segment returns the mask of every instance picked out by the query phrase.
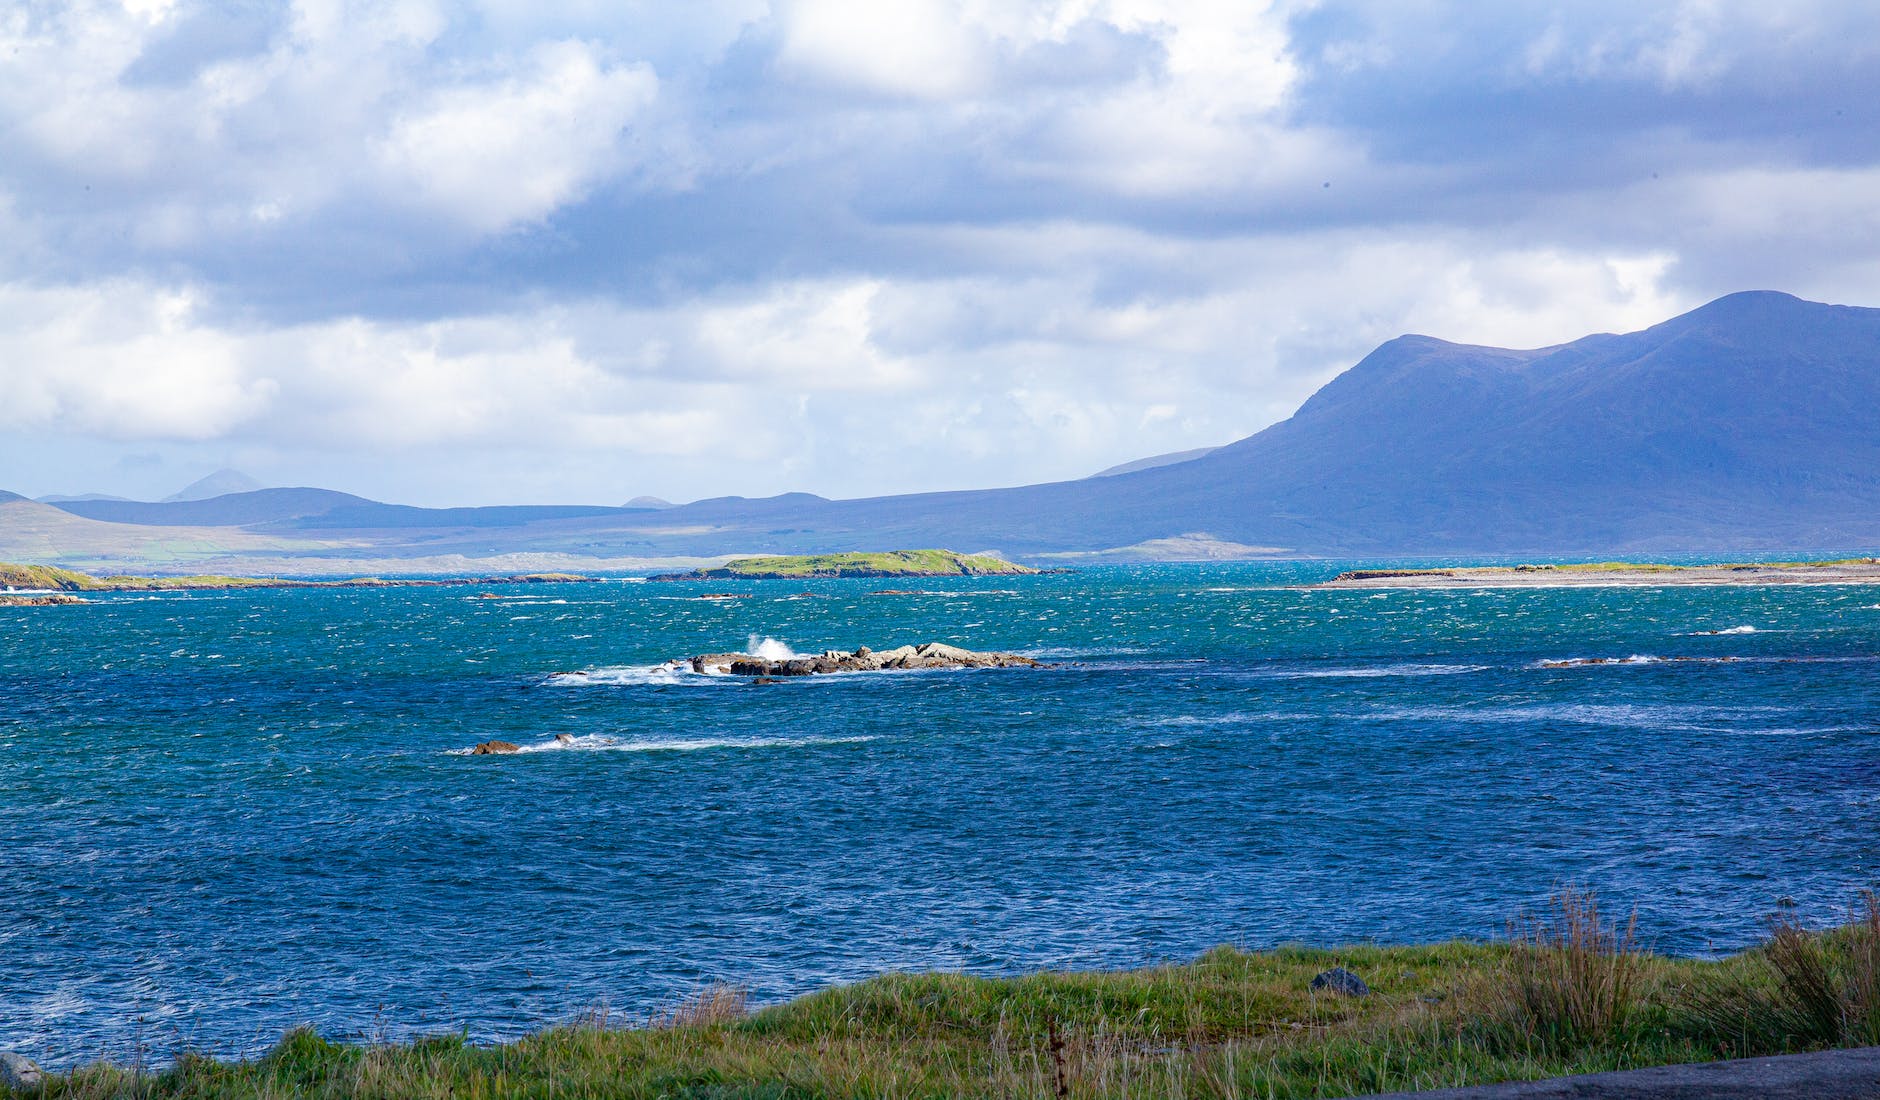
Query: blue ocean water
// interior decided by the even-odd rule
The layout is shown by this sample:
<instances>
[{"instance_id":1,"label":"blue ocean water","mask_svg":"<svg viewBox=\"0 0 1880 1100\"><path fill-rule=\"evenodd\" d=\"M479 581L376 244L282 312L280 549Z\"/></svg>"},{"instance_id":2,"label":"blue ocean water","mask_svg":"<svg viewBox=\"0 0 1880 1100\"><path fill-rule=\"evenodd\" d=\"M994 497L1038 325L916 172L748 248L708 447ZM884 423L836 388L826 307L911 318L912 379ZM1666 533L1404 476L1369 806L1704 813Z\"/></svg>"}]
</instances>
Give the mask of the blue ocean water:
<instances>
[{"instance_id":1,"label":"blue ocean water","mask_svg":"<svg viewBox=\"0 0 1880 1100\"><path fill-rule=\"evenodd\" d=\"M1184 960L1217 943L1412 941L1491 935L1563 881L1592 886L1663 951L1697 954L1748 944L1781 898L1826 923L1880 876L1880 588L1849 586L1387 592L1298 590L1340 568L1316 563L1117 567L1050 576L920 582L921 595L872 595L884 582L712 583L745 599L701 601L694 586L629 583L501 588L496 600L464 588L113 595L86 606L0 610L0 1044L60 1067L98 1057L161 1059L181 1047L250 1055L302 1021L338 1038L450 1029L501 1039L601 1005L631 1020L715 979L743 983L765 1001L888 970L944 968L990 973ZM1054 668L847 675L762 686L659 669L668 659L765 643L806 651L934 640L1034 654ZM461 754L494 737L535 750L496 758ZM1552 669L1542 662L1595 656L1638 661Z\"/></svg>"}]
</instances>

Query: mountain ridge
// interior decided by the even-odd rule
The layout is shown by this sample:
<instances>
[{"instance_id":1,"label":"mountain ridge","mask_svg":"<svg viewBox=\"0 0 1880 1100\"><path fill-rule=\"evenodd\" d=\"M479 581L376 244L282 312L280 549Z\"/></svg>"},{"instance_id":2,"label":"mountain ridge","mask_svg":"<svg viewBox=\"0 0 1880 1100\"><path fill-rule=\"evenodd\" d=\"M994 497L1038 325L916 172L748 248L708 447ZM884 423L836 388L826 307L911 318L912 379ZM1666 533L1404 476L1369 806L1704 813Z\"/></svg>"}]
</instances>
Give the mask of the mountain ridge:
<instances>
[{"instance_id":1,"label":"mountain ridge","mask_svg":"<svg viewBox=\"0 0 1880 1100\"><path fill-rule=\"evenodd\" d=\"M1197 457L1076 480L1014 487L837 500L796 492L758 500L726 495L661 509L567 506L421 510L315 489L269 490L171 506L75 501L56 506L94 519L173 525L210 518L260 533L368 541L380 555L519 551L641 556L843 552L897 545L976 545L1023 558L1196 546L1318 556L1558 554L1677 550L1851 549L1880 545L1880 433L1869 410L1880 407L1880 309L1814 303L1777 292L1743 292L1630 334L1598 333L1565 343L1521 350L1468 345L1412 333L1386 342L1317 391L1289 418Z\"/></svg>"}]
</instances>

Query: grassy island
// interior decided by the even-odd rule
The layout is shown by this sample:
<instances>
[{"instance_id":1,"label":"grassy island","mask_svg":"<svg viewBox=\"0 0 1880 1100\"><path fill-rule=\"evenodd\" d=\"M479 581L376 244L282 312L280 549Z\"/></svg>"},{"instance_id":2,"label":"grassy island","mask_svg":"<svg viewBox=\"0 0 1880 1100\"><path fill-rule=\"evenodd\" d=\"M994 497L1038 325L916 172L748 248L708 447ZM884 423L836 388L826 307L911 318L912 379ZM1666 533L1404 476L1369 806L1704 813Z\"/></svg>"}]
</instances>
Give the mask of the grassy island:
<instances>
[{"instance_id":1,"label":"grassy island","mask_svg":"<svg viewBox=\"0 0 1880 1100\"><path fill-rule=\"evenodd\" d=\"M0 590L11 588L69 593L147 591L220 590L244 588L362 588L462 586L525 583L592 582L599 578L573 574L551 573L452 578L388 578L368 577L326 581L210 575L171 577L111 576L100 577L55 567L0 563Z\"/></svg>"},{"instance_id":2,"label":"grassy island","mask_svg":"<svg viewBox=\"0 0 1880 1100\"><path fill-rule=\"evenodd\" d=\"M1664 958L1640 949L1627 922L1603 921L1591 896L1567 891L1540 917L1520 920L1508 941L1407 947L1285 948L1259 953L1219 947L1191 963L1120 972L1048 973L1001 980L942 974L886 976L750 1012L735 987L708 987L654 1020L620 1021L597 1015L500 1046L479 1048L454 1033L402 1042L334 1043L306 1029L292 1032L258 1060L233 1063L186 1055L167 1071L140 1075L121 1067L93 1066L47 1080L46 1097L256 1098L269 1097L1035 1097L1039 1098L1328 1097L1544 1077L1880 1043L1880 914L1871 893L1854 923L1822 933L1779 922L1765 945L1715 961ZM1319 981L1334 967L1356 975L1370 991Z\"/></svg>"},{"instance_id":3,"label":"grassy island","mask_svg":"<svg viewBox=\"0 0 1880 1100\"><path fill-rule=\"evenodd\" d=\"M648 578L655 581L856 578L892 578L1034 574L1040 571L987 554L969 555L947 550L931 549L790 556L769 556L734 559L723 566L678 574L665 574Z\"/></svg>"},{"instance_id":4,"label":"grassy island","mask_svg":"<svg viewBox=\"0 0 1880 1100\"><path fill-rule=\"evenodd\" d=\"M1634 585L1683 586L1880 583L1880 558L1854 558L1825 561L1747 562L1698 565L1622 562L1412 569L1349 570L1319 588L1437 588L1538 587Z\"/></svg>"}]
</instances>

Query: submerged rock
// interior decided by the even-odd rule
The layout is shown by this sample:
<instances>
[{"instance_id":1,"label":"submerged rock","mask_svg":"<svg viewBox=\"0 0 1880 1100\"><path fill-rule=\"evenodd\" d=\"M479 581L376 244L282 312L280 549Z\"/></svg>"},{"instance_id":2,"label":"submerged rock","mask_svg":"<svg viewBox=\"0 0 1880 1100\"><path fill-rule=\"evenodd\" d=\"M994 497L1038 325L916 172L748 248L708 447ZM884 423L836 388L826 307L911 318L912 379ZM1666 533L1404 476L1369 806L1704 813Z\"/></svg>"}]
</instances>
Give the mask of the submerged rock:
<instances>
[{"instance_id":1,"label":"submerged rock","mask_svg":"<svg viewBox=\"0 0 1880 1100\"><path fill-rule=\"evenodd\" d=\"M1309 987L1315 991L1324 991L1345 996L1362 997L1370 995L1371 991L1367 983L1355 974L1341 967L1336 967L1318 974L1312 980Z\"/></svg>"},{"instance_id":2,"label":"submerged rock","mask_svg":"<svg viewBox=\"0 0 1880 1100\"><path fill-rule=\"evenodd\" d=\"M15 1093L38 1092L43 1087L44 1079L43 1071L30 1059L14 1052L0 1052L0 1089Z\"/></svg>"},{"instance_id":3,"label":"submerged rock","mask_svg":"<svg viewBox=\"0 0 1880 1100\"><path fill-rule=\"evenodd\" d=\"M516 744L499 740L492 740L476 745L471 751L472 755L507 754L522 752L521 747Z\"/></svg>"}]
</instances>

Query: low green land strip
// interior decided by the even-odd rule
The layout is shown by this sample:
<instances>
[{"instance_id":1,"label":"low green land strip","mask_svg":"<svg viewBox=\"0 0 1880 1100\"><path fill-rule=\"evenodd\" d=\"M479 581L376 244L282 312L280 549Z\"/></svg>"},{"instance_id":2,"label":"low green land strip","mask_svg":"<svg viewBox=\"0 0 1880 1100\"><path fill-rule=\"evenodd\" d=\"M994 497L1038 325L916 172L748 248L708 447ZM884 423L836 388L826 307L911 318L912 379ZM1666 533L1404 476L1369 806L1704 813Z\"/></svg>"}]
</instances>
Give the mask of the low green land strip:
<instances>
[{"instance_id":1,"label":"low green land strip","mask_svg":"<svg viewBox=\"0 0 1880 1100\"><path fill-rule=\"evenodd\" d=\"M660 1019L630 1025L598 1016L496 1047L472 1047L457 1034L398 1043L340 1044L296 1030L258 1061L233 1063L186 1056L168 1071L149 1075L101 1064L48 1080L50 1097L249 1098L276 1097L1024 1097L1029 1098L1326 1097L1512 1080L1880 1043L1880 917L1871 908L1854 924L1822 934L1780 924L1765 946L1716 961L1670 959L1643 952L1624 924L1602 923L1589 896L1569 894L1509 942L1248 952L1220 947L1192 963L1125 972L1048 973L1003 980L939 974L889 976L825 991L749 1014L735 987L709 988ZM1313 978L1335 966L1353 972L1371 986L1367 997L1311 989Z\"/></svg>"},{"instance_id":2,"label":"low green land strip","mask_svg":"<svg viewBox=\"0 0 1880 1100\"><path fill-rule=\"evenodd\" d=\"M153 591L252 588L336 588L417 587L527 583L574 582L592 581L598 579L574 574L547 573L494 577L411 579L371 577L324 581L210 575L178 577L97 576L53 567L0 563L0 588L39 589L68 592Z\"/></svg>"},{"instance_id":3,"label":"low green land strip","mask_svg":"<svg viewBox=\"0 0 1880 1100\"><path fill-rule=\"evenodd\" d=\"M720 567L656 576L652 580L695 580L869 578L1011 575L1038 573L1038 570L989 555L970 555L932 549L789 556L770 556L735 559Z\"/></svg>"}]
</instances>

